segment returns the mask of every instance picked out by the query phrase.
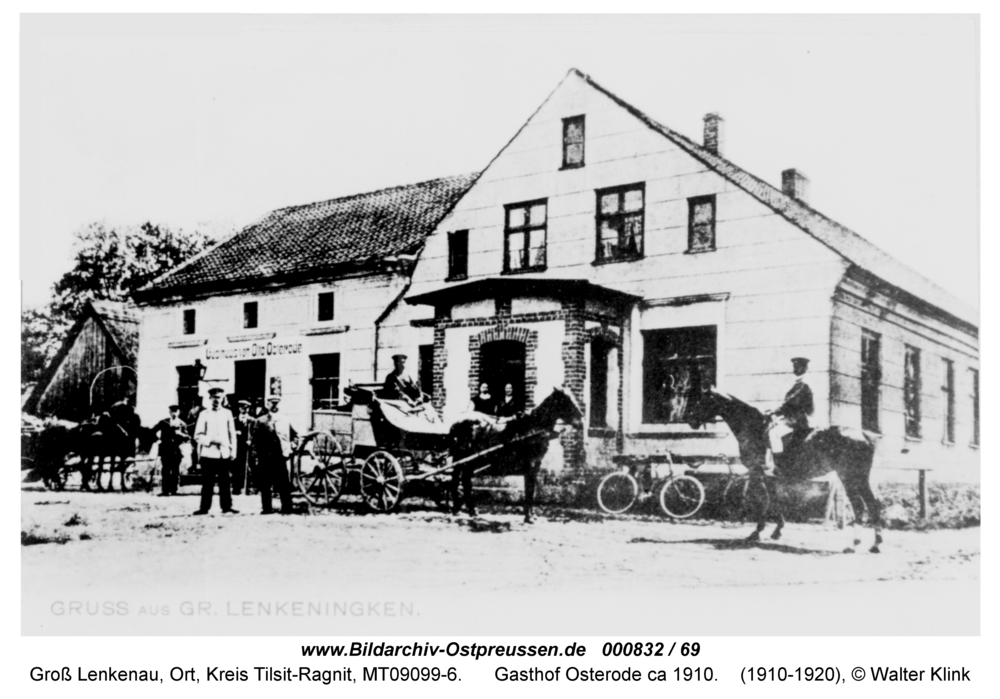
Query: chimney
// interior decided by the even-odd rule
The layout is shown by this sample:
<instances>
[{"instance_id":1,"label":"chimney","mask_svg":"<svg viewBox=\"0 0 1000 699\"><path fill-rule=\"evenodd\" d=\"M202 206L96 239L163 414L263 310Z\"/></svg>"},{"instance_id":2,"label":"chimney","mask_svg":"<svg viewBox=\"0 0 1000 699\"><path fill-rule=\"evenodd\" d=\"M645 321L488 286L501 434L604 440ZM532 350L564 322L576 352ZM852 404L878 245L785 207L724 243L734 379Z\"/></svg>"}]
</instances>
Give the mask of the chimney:
<instances>
[{"instance_id":1,"label":"chimney","mask_svg":"<svg viewBox=\"0 0 1000 699\"><path fill-rule=\"evenodd\" d=\"M809 180L803 173L793 168L782 171L782 189L783 193L804 203L806 203L808 195Z\"/></svg>"},{"instance_id":2,"label":"chimney","mask_svg":"<svg viewBox=\"0 0 1000 699\"><path fill-rule=\"evenodd\" d=\"M709 113L704 116L704 130L703 145L705 149L717 154L721 154L723 146L724 134L724 119L717 113Z\"/></svg>"}]
</instances>

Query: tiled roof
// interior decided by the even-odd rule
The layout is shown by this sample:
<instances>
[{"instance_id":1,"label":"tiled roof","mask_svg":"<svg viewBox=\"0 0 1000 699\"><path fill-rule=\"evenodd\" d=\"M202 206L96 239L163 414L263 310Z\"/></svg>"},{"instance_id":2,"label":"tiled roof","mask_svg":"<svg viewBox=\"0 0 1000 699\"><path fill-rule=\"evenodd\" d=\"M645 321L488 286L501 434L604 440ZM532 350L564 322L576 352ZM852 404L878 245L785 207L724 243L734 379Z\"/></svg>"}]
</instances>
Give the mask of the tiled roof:
<instances>
[{"instance_id":1,"label":"tiled roof","mask_svg":"<svg viewBox=\"0 0 1000 699\"><path fill-rule=\"evenodd\" d=\"M117 344L127 364L134 367L136 363L138 351L139 327L139 321L136 307L125 303L108 301L92 301L91 306L109 334Z\"/></svg>"},{"instance_id":2,"label":"tiled roof","mask_svg":"<svg viewBox=\"0 0 1000 699\"><path fill-rule=\"evenodd\" d=\"M456 176L276 210L233 236L158 278L135 296L140 300L192 290L240 286L249 282L312 278L347 265L363 265L390 256L415 251L477 178L478 172L470 175Z\"/></svg>"},{"instance_id":3,"label":"tiled roof","mask_svg":"<svg viewBox=\"0 0 1000 699\"><path fill-rule=\"evenodd\" d=\"M574 69L570 72L575 74L694 157L745 191L861 269L965 322L978 327L978 313L948 292L892 257L858 234L783 192L688 138L660 124L598 84L586 74Z\"/></svg>"}]
</instances>

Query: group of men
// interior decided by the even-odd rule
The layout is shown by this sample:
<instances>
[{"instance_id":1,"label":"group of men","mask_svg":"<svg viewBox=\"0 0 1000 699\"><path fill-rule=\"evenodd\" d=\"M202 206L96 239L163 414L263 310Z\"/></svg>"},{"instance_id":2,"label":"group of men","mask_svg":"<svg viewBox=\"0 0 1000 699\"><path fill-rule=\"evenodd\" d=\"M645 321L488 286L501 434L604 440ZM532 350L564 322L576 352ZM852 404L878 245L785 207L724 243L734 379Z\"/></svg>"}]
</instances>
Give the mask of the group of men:
<instances>
[{"instance_id":1,"label":"group of men","mask_svg":"<svg viewBox=\"0 0 1000 699\"><path fill-rule=\"evenodd\" d=\"M210 406L199 411L190 434L186 423L181 419L179 406L173 405L169 408L170 416L154 426L160 439L159 454L162 467L162 496L177 494L181 456L181 444L186 441L193 441L193 459L198 463L203 477L200 507L193 515L206 515L211 508L215 490L218 486L221 509L225 513L237 514L232 505L232 495L250 491L250 474L261 495L262 515L273 514L272 490L279 495L282 514L290 514L292 510L291 490L286 462L292 452L295 432L286 417L280 411L280 397L273 396L267 400L267 409L257 416L251 414L251 402L240 399L236 418L222 405L224 390L214 386L208 392Z\"/></svg>"}]
</instances>

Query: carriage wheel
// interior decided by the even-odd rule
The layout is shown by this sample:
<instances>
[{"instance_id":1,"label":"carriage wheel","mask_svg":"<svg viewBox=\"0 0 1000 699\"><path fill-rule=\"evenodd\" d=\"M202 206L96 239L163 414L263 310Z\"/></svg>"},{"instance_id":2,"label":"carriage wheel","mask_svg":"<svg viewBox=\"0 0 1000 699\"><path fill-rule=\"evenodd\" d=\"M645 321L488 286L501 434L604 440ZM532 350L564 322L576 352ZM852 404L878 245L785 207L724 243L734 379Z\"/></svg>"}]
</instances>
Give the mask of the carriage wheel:
<instances>
[{"instance_id":1,"label":"carriage wheel","mask_svg":"<svg viewBox=\"0 0 1000 699\"><path fill-rule=\"evenodd\" d=\"M602 479L597 490L597 498L600 509L609 514L622 514L631 508L637 498L639 490L638 483L631 474L621 471L609 474Z\"/></svg>"},{"instance_id":2,"label":"carriage wheel","mask_svg":"<svg viewBox=\"0 0 1000 699\"><path fill-rule=\"evenodd\" d=\"M401 501L404 475L398 460L391 454L385 451L376 451L367 458L362 466L360 476L360 488L363 501L372 510L378 512L389 512Z\"/></svg>"},{"instance_id":3,"label":"carriage wheel","mask_svg":"<svg viewBox=\"0 0 1000 699\"><path fill-rule=\"evenodd\" d=\"M293 485L302 496L312 505L324 507L332 506L339 498L346 482L346 464L341 446L331 434L326 432L320 432L313 435L303 444L296 457L293 479Z\"/></svg>"},{"instance_id":4,"label":"carriage wheel","mask_svg":"<svg viewBox=\"0 0 1000 699\"><path fill-rule=\"evenodd\" d=\"M698 480L689 476L682 475L668 479L660 493L660 501L661 507L665 514L673 518L680 519L691 517L701 508L705 498L704 488Z\"/></svg>"}]
</instances>

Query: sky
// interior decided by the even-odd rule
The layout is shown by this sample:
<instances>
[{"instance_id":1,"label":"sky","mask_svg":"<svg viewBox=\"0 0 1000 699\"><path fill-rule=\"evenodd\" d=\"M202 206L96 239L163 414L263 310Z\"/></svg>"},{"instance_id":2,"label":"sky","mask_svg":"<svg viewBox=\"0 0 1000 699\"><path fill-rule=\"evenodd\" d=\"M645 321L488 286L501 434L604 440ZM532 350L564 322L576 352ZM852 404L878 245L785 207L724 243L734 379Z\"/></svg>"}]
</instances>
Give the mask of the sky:
<instances>
[{"instance_id":1,"label":"sky","mask_svg":"<svg viewBox=\"0 0 1000 699\"><path fill-rule=\"evenodd\" d=\"M21 15L20 37L20 261L23 307L46 304L54 282L72 266L72 233L92 221L136 225L145 221L221 235L242 228L275 208L480 170L490 162L571 68L578 68L626 101L667 126L700 142L704 113L719 112L726 121L725 157L778 187L781 171L794 166L810 177L810 205L860 234L975 308L979 306L979 27L975 16L692 16L541 16Z\"/></svg>"}]
</instances>

